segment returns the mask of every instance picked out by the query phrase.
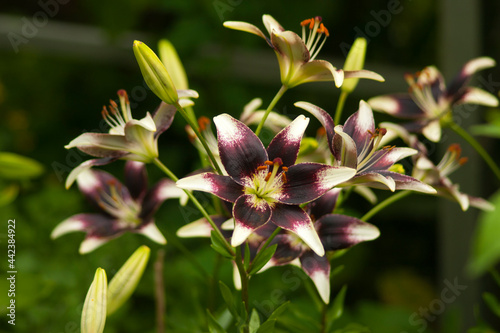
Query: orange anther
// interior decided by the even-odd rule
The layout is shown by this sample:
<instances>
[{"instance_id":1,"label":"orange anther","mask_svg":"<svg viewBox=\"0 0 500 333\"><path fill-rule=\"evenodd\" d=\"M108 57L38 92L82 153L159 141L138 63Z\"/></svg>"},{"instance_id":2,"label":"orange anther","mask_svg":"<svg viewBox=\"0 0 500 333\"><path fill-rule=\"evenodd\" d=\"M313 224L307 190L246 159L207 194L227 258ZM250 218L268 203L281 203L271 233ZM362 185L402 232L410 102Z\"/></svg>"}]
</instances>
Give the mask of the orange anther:
<instances>
[{"instance_id":1,"label":"orange anther","mask_svg":"<svg viewBox=\"0 0 500 333\"><path fill-rule=\"evenodd\" d=\"M258 166L257 169L259 171L263 170L267 170L268 168L268 167L264 165L265 166Z\"/></svg>"},{"instance_id":2,"label":"orange anther","mask_svg":"<svg viewBox=\"0 0 500 333\"><path fill-rule=\"evenodd\" d=\"M273 162L271 161L265 161L264 164L267 165L273 165Z\"/></svg>"},{"instance_id":3,"label":"orange anther","mask_svg":"<svg viewBox=\"0 0 500 333\"><path fill-rule=\"evenodd\" d=\"M268 173L265 178L265 181L268 181L270 178L272 174L273 173L269 172Z\"/></svg>"},{"instance_id":4,"label":"orange anther","mask_svg":"<svg viewBox=\"0 0 500 333\"><path fill-rule=\"evenodd\" d=\"M285 172L289 171L288 170L288 167L284 166L282 166L282 170Z\"/></svg>"},{"instance_id":5,"label":"orange anther","mask_svg":"<svg viewBox=\"0 0 500 333\"><path fill-rule=\"evenodd\" d=\"M468 159L467 157L463 157L459 159L458 163L461 165L465 164L468 160Z\"/></svg>"},{"instance_id":6,"label":"orange anther","mask_svg":"<svg viewBox=\"0 0 500 333\"><path fill-rule=\"evenodd\" d=\"M198 119L198 124L200 128L201 131L203 131L207 129L210 124L210 119L204 116L203 116Z\"/></svg>"},{"instance_id":7,"label":"orange anther","mask_svg":"<svg viewBox=\"0 0 500 333\"><path fill-rule=\"evenodd\" d=\"M113 108L118 108L118 107L117 103L112 100L110 100L110 106Z\"/></svg>"},{"instance_id":8,"label":"orange anther","mask_svg":"<svg viewBox=\"0 0 500 333\"><path fill-rule=\"evenodd\" d=\"M460 156L461 152L461 148L459 144L453 144L449 146L448 151L452 152L450 153L456 153L457 155L457 159Z\"/></svg>"},{"instance_id":9,"label":"orange anther","mask_svg":"<svg viewBox=\"0 0 500 333\"><path fill-rule=\"evenodd\" d=\"M317 136L324 136L326 135L326 131L324 127L322 127L318 129L317 132Z\"/></svg>"},{"instance_id":10,"label":"orange anther","mask_svg":"<svg viewBox=\"0 0 500 333\"><path fill-rule=\"evenodd\" d=\"M302 21L301 21L300 25L302 26L306 26L306 25L310 24L310 22L314 19L307 19Z\"/></svg>"},{"instance_id":11,"label":"orange anther","mask_svg":"<svg viewBox=\"0 0 500 333\"><path fill-rule=\"evenodd\" d=\"M282 172L281 176L283 183L286 183L287 182L287 178L284 172L283 174Z\"/></svg>"}]
</instances>

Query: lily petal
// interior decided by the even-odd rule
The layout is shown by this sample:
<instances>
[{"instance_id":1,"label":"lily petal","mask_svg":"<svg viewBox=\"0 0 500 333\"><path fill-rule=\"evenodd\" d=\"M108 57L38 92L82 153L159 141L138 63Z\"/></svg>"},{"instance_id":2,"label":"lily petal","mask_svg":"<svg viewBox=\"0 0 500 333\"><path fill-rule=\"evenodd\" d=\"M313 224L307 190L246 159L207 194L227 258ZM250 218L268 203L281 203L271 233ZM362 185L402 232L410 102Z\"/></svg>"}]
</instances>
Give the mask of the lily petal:
<instances>
[{"instance_id":1,"label":"lily petal","mask_svg":"<svg viewBox=\"0 0 500 333\"><path fill-rule=\"evenodd\" d=\"M254 25L246 22L236 21L227 21L223 23L223 26L230 29L242 31L254 34L268 41L268 39L260 29ZM271 46L272 46L270 42L268 42Z\"/></svg>"},{"instance_id":2,"label":"lily petal","mask_svg":"<svg viewBox=\"0 0 500 333\"><path fill-rule=\"evenodd\" d=\"M279 202L287 204L299 204L311 201L319 197L335 186L352 178L356 174L356 169L341 167L334 167L317 163L302 163L291 166L286 173L287 181L283 186L282 192L275 197Z\"/></svg>"},{"instance_id":3,"label":"lily petal","mask_svg":"<svg viewBox=\"0 0 500 333\"><path fill-rule=\"evenodd\" d=\"M241 195L236 201L233 207L233 214L235 221L235 226L230 244L234 247L241 245L253 231L267 223L271 217L272 212L271 208L267 202L263 200L259 202L254 202L254 196L250 195Z\"/></svg>"},{"instance_id":4,"label":"lily petal","mask_svg":"<svg viewBox=\"0 0 500 333\"><path fill-rule=\"evenodd\" d=\"M269 263L268 267L284 265L289 264L294 260L300 257L304 251L304 247L300 245L300 242L297 242L297 236L290 234L279 234L271 241L270 245L278 244L275 252Z\"/></svg>"},{"instance_id":5,"label":"lily petal","mask_svg":"<svg viewBox=\"0 0 500 333\"><path fill-rule=\"evenodd\" d=\"M243 187L235 182L228 176L223 176L210 173L203 173L183 178L177 181L176 185L180 188L188 190L195 190L212 193L222 199L231 202L235 202L243 193Z\"/></svg>"},{"instance_id":6,"label":"lily petal","mask_svg":"<svg viewBox=\"0 0 500 333\"><path fill-rule=\"evenodd\" d=\"M309 211L309 215L314 219L318 219L327 214L331 214L334 209L341 191L341 188L333 188L317 199L309 204L307 207Z\"/></svg>"},{"instance_id":7,"label":"lily petal","mask_svg":"<svg viewBox=\"0 0 500 333\"><path fill-rule=\"evenodd\" d=\"M353 139L356 144L358 157L365 149L371 141L371 138L374 132L375 127L372 109L370 108L369 104L362 100L361 100L359 104L359 108L357 112L356 112L348 118L343 127L343 131L347 134Z\"/></svg>"},{"instance_id":8,"label":"lily petal","mask_svg":"<svg viewBox=\"0 0 500 333\"><path fill-rule=\"evenodd\" d=\"M462 95L456 101L455 105L468 104L475 104L487 106L491 107L495 107L499 104L498 100L496 96L479 88L473 87L466 87Z\"/></svg>"},{"instance_id":9,"label":"lily petal","mask_svg":"<svg viewBox=\"0 0 500 333\"><path fill-rule=\"evenodd\" d=\"M308 62L304 64L298 69L296 71L292 81L294 83L288 87L290 87L309 82L330 81L334 81L336 88L340 87L343 83L344 79L344 70L335 68L330 62L323 60L314 60Z\"/></svg>"},{"instance_id":10,"label":"lily petal","mask_svg":"<svg viewBox=\"0 0 500 333\"><path fill-rule=\"evenodd\" d=\"M227 114L222 114L213 119L217 128L218 144L221 160L224 167L228 174L237 182L241 185L245 184L244 180L256 173L258 167L263 165L268 158L267 153L259 138L255 135L253 131L241 122Z\"/></svg>"},{"instance_id":11,"label":"lily petal","mask_svg":"<svg viewBox=\"0 0 500 333\"><path fill-rule=\"evenodd\" d=\"M175 198L180 198L185 200L187 196L182 189L176 186L176 183L169 179L163 179L158 182L146 193L142 202L142 209L140 214L140 218L146 221L152 219L157 210L164 201L168 199Z\"/></svg>"},{"instance_id":12,"label":"lily petal","mask_svg":"<svg viewBox=\"0 0 500 333\"><path fill-rule=\"evenodd\" d=\"M380 233L379 229L375 226L350 216L335 214L328 214L317 220L317 229L326 251L330 251L348 248L353 246L361 242L366 241L373 240L379 237Z\"/></svg>"},{"instance_id":13,"label":"lily petal","mask_svg":"<svg viewBox=\"0 0 500 333\"><path fill-rule=\"evenodd\" d=\"M155 138L156 138L170 127L173 121L175 114L177 110L175 106L161 102L159 106L156 110L153 117L154 122L156 127L156 131L154 134Z\"/></svg>"},{"instance_id":14,"label":"lily petal","mask_svg":"<svg viewBox=\"0 0 500 333\"><path fill-rule=\"evenodd\" d=\"M437 142L441 139L441 135L442 131L439 119L431 121L422 128L422 134L428 139L433 142Z\"/></svg>"},{"instance_id":15,"label":"lily petal","mask_svg":"<svg viewBox=\"0 0 500 333\"><path fill-rule=\"evenodd\" d=\"M335 134L332 141L331 145L331 149L336 160L341 166L357 169L358 151L357 144L350 135L344 132L342 124L335 127Z\"/></svg>"},{"instance_id":16,"label":"lily petal","mask_svg":"<svg viewBox=\"0 0 500 333\"><path fill-rule=\"evenodd\" d=\"M323 246L310 218L299 206L291 206L277 203L273 208L271 220L274 224L284 229L292 232L298 235L314 252L320 256L323 256L325 252Z\"/></svg>"},{"instance_id":17,"label":"lily petal","mask_svg":"<svg viewBox=\"0 0 500 333\"><path fill-rule=\"evenodd\" d=\"M301 256L300 260L302 268L307 275L311 278L315 285L321 298L325 304L328 304L330 299L330 265L328 259L324 256L322 257L317 255L311 251L307 251Z\"/></svg>"},{"instance_id":18,"label":"lily petal","mask_svg":"<svg viewBox=\"0 0 500 333\"><path fill-rule=\"evenodd\" d=\"M210 237L211 233L213 229L211 225L205 217L204 217L185 225L177 230L176 235L181 238L200 237ZM227 221L226 217L218 215L210 216L215 224L220 228L222 228L222 225ZM225 231L221 231L224 233L227 233ZM230 221L232 222L232 218Z\"/></svg>"},{"instance_id":19,"label":"lily petal","mask_svg":"<svg viewBox=\"0 0 500 333\"><path fill-rule=\"evenodd\" d=\"M270 36L273 32L275 31L280 32L286 31L285 30L271 15L265 14L262 18L264 24Z\"/></svg>"},{"instance_id":20,"label":"lily petal","mask_svg":"<svg viewBox=\"0 0 500 333\"><path fill-rule=\"evenodd\" d=\"M82 163L77 167L71 171L66 180L65 185L66 189L69 189L71 186L81 173L90 169L94 166L99 166L106 165L116 160L118 158L104 158L100 159L94 159L88 160Z\"/></svg>"},{"instance_id":21,"label":"lily petal","mask_svg":"<svg viewBox=\"0 0 500 333\"><path fill-rule=\"evenodd\" d=\"M276 52L279 64L282 83L289 88L293 87L299 84L295 82L296 73L302 65L306 64L310 60L310 55L308 50L302 39L295 33L291 31L274 31L271 35L271 42Z\"/></svg>"},{"instance_id":22,"label":"lily petal","mask_svg":"<svg viewBox=\"0 0 500 333\"><path fill-rule=\"evenodd\" d=\"M385 82L385 79L379 74L372 71L366 70L356 70L352 71L344 70L344 79L359 78L371 79L377 81L381 82Z\"/></svg>"},{"instance_id":23,"label":"lily petal","mask_svg":"<svg viewBox=\"0 0 500 333\"><path fill-rule=\"evenodd\" d=\"M129 190L131 195L134 200L142 200L142 199L146 193L148 184L147 181L147 174L145 164L141 162L133 161L127 161L125 165L125 185Z\"/></svg>"},{"instance_id":24,"label":"lily petal","mask_svg":"<svg viewBox=\"0 0 500 333\"><path fill-rule=\"evenodd\" d=\"M375 162L366 169L372 171L379 170L385 170L392 166L396 162L407 157L412 156L418 153L418 151L412 148L403 147L397 148L386 149L377 151L374 155L373 159ZM376 154L381 154L380 158L377 158Z\"/></svg>"},{"instance_id":25,"label":"lily petal","mask_svg":"<svg viewBox=\"0 0 500 333\"><path fill-rule=\"evenodd\" d=\"M276 135L267 148L268 158L272 161L276 158L281 158L284 166L289 166L294 165L297 158L302 138L309 121L310 120L302 115L296 118L292 123Z\"/></svg>"},{"instance_id":26,"label":"lily petal","mask_svg":"<svg viewBox=\"0 0 500 333\"><path fill-rule=\"evenodd\" d=\"M471 60L465 64L461 70L449 85L446 94L450 97L458 93L470 80L473 74L481 70L493 67L497 64L494 59L487 57L480 57Z\"/></svg>"},{"instance_id":27,"label":"lily petal","mask_svg":"<svg viewBox=\"0 0 500 333\"><path fill-rule=\"evenodd\" d=\"M151 223L148 223L136 230L133 231L140 234L141 234L147 237L153 241L157 243L162 245L167 243L167 241L161 232L153 221L149 222Z\"/></svg>"},{"instance_id":28,"label":"lily petal","mask_svg":"<svg viewBox=\"0 0 500 333\"><path fill-rule=\"evenodd\" d=\"M335 125L332 118L326 111L319 107L310 103L306 102L296 102L294 105L307 111L319 120L326 132L328 141L329 143L333 141L333 137L335 133L334 130ZM331 146L329 144L330 148L331 150Z\"/></svg>"},{"instance_id":29,"label":"lily petal","mask_svg":"<svg viewBox=\"0 0 500 333\"><path fill-rule=\"evenodd\" d=\"M372 107L373 110L385 112L398 118L409 119L416 119L424 117L425 115L424 111L420 109L416 103L413 100L410 95L406 94L394 94L392 95L387 95L375 97L368 100L368 104Z\"/></svg>"},{"instance_id":30,"label":"lily petal","mask_svg":"<svg viewBox=\"0 0 500 333\"><path fill-rule=\"evenodd\" d=\"M128 149L130 144L123 135L114 135L102 133L83 133L64 147L68 149L76 147L80 150L90 155L97 157L121 157L128 153Z\"/></svg>"}]
</instances>

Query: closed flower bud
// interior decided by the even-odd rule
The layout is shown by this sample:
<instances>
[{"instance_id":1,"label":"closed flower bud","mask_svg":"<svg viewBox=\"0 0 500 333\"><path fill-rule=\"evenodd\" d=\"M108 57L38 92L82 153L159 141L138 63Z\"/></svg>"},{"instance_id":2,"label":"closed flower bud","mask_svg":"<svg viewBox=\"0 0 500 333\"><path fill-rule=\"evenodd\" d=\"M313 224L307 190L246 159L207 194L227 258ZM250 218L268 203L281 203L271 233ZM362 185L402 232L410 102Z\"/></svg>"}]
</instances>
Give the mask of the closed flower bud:
<instances>
[{"instance_id":1,"label":"closed flower bud","mask_svg":"<svg viewBox=\"0 0 500 333\"><path fill-rule=\"evenodd\" d=\"M107 292L107 279L105 270L101 268L97 268L94 279L88 291L83 307L81 321L81 333L100 333L104 331L104 329L106 318Z\"/></svg>"},{"instance_id":2,"label":"closed flower bud","mask_svg":"<svg viewBox=\"0 0 500 333\"><path fill-rule=\"evenodd\" d=\"M343 69L346 71L357 71L363 69L366 51L367 46L367 42L365 38L358 37L353 44L347 56ZM341 87L341 90L347 93L351 93L355 88L358 84L359 78L353 77L355 78L346 79Z\"/></svg>"}]
</instances>

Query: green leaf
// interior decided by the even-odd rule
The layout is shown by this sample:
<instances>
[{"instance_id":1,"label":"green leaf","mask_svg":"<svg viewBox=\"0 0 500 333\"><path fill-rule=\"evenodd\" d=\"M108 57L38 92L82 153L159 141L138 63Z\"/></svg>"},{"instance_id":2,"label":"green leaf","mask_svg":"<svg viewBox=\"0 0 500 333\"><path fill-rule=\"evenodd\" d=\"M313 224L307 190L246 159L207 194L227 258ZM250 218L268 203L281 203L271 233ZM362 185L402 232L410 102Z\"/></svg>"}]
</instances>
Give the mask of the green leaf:
<instances>
[{"instance_id":1,"label":"green leaf","mask_svg":"<svg viewBox=\"0 0 500 333\"><path fill-rule=\"evenodd\" d=\"M245 270L248 270L249 265L250 261L250 252L249 243L247 242L245 242L244 263Z\"/></svg>"},{"instance_id":2,"label":"green leaf","mask_svg":"<svg viewBox=\"0 0 500 333\"><path fill-rule=\"evenodd\" d=\"M493 313L495 313L499 318L500 316L500 303L496 297L496 296L488 292L484 292L482 295L483 299Z\"/></svg>"},{"instance_id":3,"label":"green leaf","mask_svg":"<svg viewBox=\"0 0 500 333\"><path fill-rule=\"evenodd\" d=\"M473 241L473 249L471 257L468 264L468 272L474 277L478 277L484 273L500 260L500 243L498 240L498 235L500 235L500 190L488 200L494 205L495 210L482 212L478 220L478 226Z\"/></svg>"},{"instance_id":4,"label":"green leaf","mask_svg":"<svg viewBox=\"0 0 500 333\"><path fill-rule=\"evenodd\" d=\"M328 316L329 324L333 323L335 320L342 316L343 313L344 301L347 289L347 285L344 285L333 300L331 309L329 311Z\"/></svg>"},{"instance_id":5,"label":"green leaf","mask_svg":"<svg viewBox=\"0 0 500 333\"><path fill-rule=\"evenodd\" d=\"M224 333L226 332L213 316L210 312L211 311L207 310L207 317L209 332L212 333Z\"/></svg>"},{"instance_id":6,"label":"green leaf","mask_svg":"<svg viewBox=\"0 0 500 333\"><path fill-rule=\"evenodd\" d=\"M259 315L255 308L253 308L251 314L249 324L249 333L256 333L258 330L260 326L260 320Z\"/></svg>"},{"instance_id":7,"label":"green leaf","mask_svg":"<svg viewBox=\"0 0 500 333\"><path fill-rule=\"evenodd\" d=\"M252 263L252 267L248 275L252 275L256 273L271 259L275 252L277 247L277 244L271 245L273 246L268 247L258 254Z\"/></svg>"},{"instance_id":8,"label":"green leaf","mask_svg":"<svg viewBox=\"0 0 500 333\"><path fill-rule=\"evenodd\" d=\"M211 232L211 246L213 249L224 257L229 259L233 259L233 257L226 248L224 244L220 239L218 234L213 230Z\"/></svg>"},{"instance_id":9,"label":"green leaf","mask_svg":"<svg viewBox=\"0 0 500 333\"><path fill-rule=\"evenodd\" d=\"M33 178L40 176L43 172L44 168L42 164L30 158L22 156L17 154L6 152L0 152L0 178L8 179L13 180L23 180Z\"/></svg>"},{"instance_id":10,"label":"green leaf","mask_svg":"<svg viewBox=\"0 0 500 333\"><path fill-rule=\"evenodd\" d=\"M234 300L233 295L229 287L221 281L219 281L219 287L223 298L228 308L228 309L235 319L238 319L239 317L235 304Z\"/></svg>"},{"instance_id":11,"label":"green leaf","mask_svg":"<svg viewBox=\"0 0 500 333\"><path fill-rule=\"evenodd\" d=\"M275 319L271 320L268 319L268 320L261 325L257 331L257 333L270 333L274 332L274 329L276 321Z\"/></svg>"},{"instance_id":12,"label":"green leaf","mask_svg":"<svg viewBox=\"0 0 500 333\"><path fill-rule=\"evenodd\" d=\"M19 186L16 184L11 184L0 190L0 207L7 205L15 200L19 192Z\"/></svg>"}]
</instances>

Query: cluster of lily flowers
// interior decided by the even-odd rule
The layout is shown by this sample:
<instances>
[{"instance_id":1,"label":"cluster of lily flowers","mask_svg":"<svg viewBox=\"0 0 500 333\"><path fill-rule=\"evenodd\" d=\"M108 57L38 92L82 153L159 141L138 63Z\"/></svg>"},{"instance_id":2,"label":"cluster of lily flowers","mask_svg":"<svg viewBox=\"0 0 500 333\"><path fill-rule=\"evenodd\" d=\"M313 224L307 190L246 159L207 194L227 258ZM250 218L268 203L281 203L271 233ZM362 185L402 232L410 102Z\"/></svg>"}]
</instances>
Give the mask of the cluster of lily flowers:
<instances>
[{"instance_id":1,"label":"cluster of lily flowers","mask_svg":"<svg viewBox=\"0 0 500 333\"><path fill-rule=\"evenodd\" d=\"M255 100L246 105L239 120L227 113L213 117L216 137L207 118L194 116L192 100L199 95L189 88L175 50L169 45L163 45L161 59L143 43L136 41L133 48L146 83L162 101L156 111L139 120L133 118L125 90L118 91L118 103L112 101L101 113L110 127L109 133L83 133L65 147L76 148L94 157L74 169L67 178L68 189L75 180L80 190L100 212L73 215L59 224L52 233L53 238L75 231L84 231L86 236L80 247L80 253L87 253L127 232L140 233L163 245L166 240L156 225L154 215L164 200L178 198L185 205L192 191L208 192L221 199L223 208L216 215L206 216L178 229L178 237L210 237L216 227L233 248L248 246L252 259L265 247L277 244L275 253L261 271L273 266L290 264L299 265L312 280L325 304L330 300L330 262L326 254L377 238L381 234L377 227L358 218L334 213L343 193L354 190L373 202L377 199L372 189L393 191L406 190L441 196L454 200L465 210L472 206L482 209L492 209L487 201L464 194L447 176L465 162L458 145L452 145L441 161L435 165L419 138L421 134L431 141L439 142L442 130L451 119L453 107L465 103L492 106L499 105L496 97L480 89L467 86L471 77L477 71L495 66L494 60L485 57L474 59L467 63L452 82L446 86L440 72L432 66L406 78L410 86L409 93L376 97L359 102L359 109L350 115L343 125L336 124L328 112L308 102L294 103L305 113L292 120L272 110L274 103L266 110L259 110L261 100ZM332 81L336 87L353 87L359 78L384 81L379 74L359 68L336 69L329 61L315 59L329 35L319 16L302 22L302 36L285 29L268 14L263 19L269 38L257 26L243 22L224 22L225 27L251 33L263 38L274 51L278 60L282 85L280 96L293 87L309 82ZM148 186L146 163L159 164L158 137L170 127L178 112L188 121L188 134L205 159L202 163L207 167L179 180L168 171L169 179L162 179L152 187ZM124 184L112 175L96 168L119 160L126 160ZM386 123L376 126L372 109L411 121L403 124ZM303 138L311 119L304 115L312 116L323 127L316 138ZM262 126L276 134L266 148L258 136ZM412 157L412 174L408 176L399 161ZM408 147L389 145L393 138L401 138ZM256 131L248 127L259 124Z\"/></svg>"}]
</instances>

